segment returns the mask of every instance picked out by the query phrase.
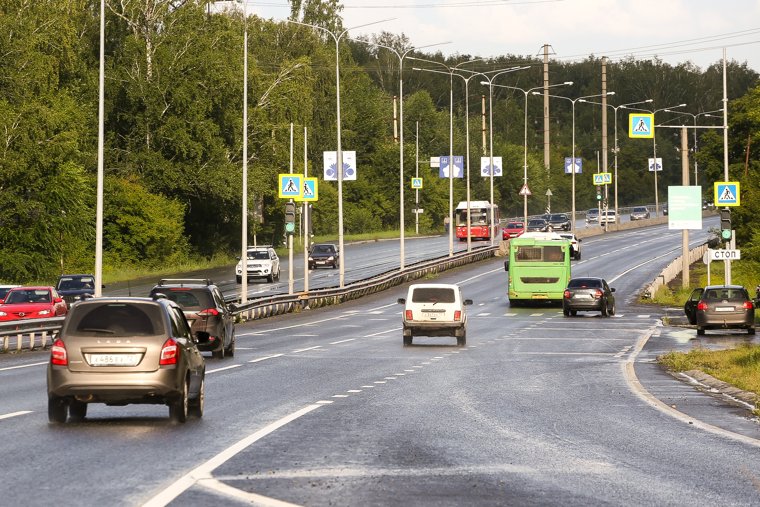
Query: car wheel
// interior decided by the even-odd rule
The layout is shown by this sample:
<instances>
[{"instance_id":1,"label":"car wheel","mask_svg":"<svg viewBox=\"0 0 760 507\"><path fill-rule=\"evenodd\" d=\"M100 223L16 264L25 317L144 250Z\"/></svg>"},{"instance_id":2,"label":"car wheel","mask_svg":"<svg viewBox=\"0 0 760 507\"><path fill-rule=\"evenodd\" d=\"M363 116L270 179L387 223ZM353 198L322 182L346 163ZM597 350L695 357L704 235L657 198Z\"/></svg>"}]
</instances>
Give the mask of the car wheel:
<instances>
[{"instance_id":1,"label":"car wheel","mask_svg":"<svg viewBox=\"0 0 760 507\"><path fill-rule=\"evenodd\" d=\"M278 281L279 283L281 273L279 269L278 270L276 277L276 281Z\"/></svg>"},{"instance_id":2,"label":"car wheel","mask_svg":"<svg viewBox=\"0 0 760 507\"><path fill-rule=\"evenodd\" d=\"M212 351L212 357L216 359L223 359L225 355L224 340L223 338L221 341L220 348L217 350Z\"/></svg>"},{"instance_id":3,"label":"car wheel","mask_svg":"<svg viewBox=\"0 0 760 507\"><path fill-rule=\"evenodd\" d=\"M236 276L236 281L238 284L242 283L242 276Z\"/></svg>"},{"instance_id":4,"label":"car wheel","mask_svg":"<svg viewBox=\"0 0 760 507\"><path fill-rule=\"evenodd\" d=\"M89 404L78 401L72 401L69 406L69 416L72 421L82 421L86 416L88 405Z\"/></svg>"},{"instance_id":5,"label":"car wheel","mask_svg":"<svg viewBox=\"0 0 760 507\"><path fill-rule=\"evenodd\" d=\"M229 356L230 357L234 357L236 345L236 339L234 333L233 334L231 338L229 346L225 351L225 355Z\"/></svg>"},{"instance_id":6,"label":"car wheel","mask_svg":"<svg viewBox=\"0 0 760 507\"><path fill-rule=\"evenodd\" d=\"M412 345L413 337L411 336L403 336L403 344L404 346L408 346Z\"/></svg>"},{"instance_id":7,"label":"car wheel","mask_svg":"<svg viewBox=\"0 0 760 507\"><path fill-rule=\"evenodd\" d=\"M569 317L570 315L570 310L566 308L563 308L563 314L565 317Z\"/></svg>"},{"instance_id":8,"label":"car wheel","mask_svg":"<svg viewBox=\"0 0 760 507\"><path fill-rule=\"evenodd\" d=\"M202 418L204 409L205 401L205 378L201 378L199 390L197 397L193 399L193 403L189 407L189 413L193 416L197 418Z\"/></svg>"},{"instance_id":9,"label":"car wheel","mask_svg":"<svg viewBox=\"0 0 760 507\"><path fill-rule=\"evenodd\" d=\"M169 404L170 417L174 422L184 423L187 419L189 408L189 398L188 389L189 391L188 379L185 379L182 386L182 390L176 398L172 400Z\"/></svg>"},{"instance_id":10,"label":"car wheel","mask_svg":"<svg viewBox=\"0 0 760 507\"><path fill-rule=\"evenodd\" d=\"M610 307L609 314L610 316L614 316L616 312L616 306L614 302L611 308Z\"/></svg>"},{"instance_id":11,"label":"car wheel","mask_svg":"<svg viewBox=\"0 0 760 507\"><path fill-rule=\"evenodd\" d=\"M68 415L68 407L65 399L51 395L48 400L48 418L50 423L65 423Z\"/></svg>"},{"instance_id":12,"label":"car wheel","mask_svg":"<svg viewBox=\"0 0 760 507\"><path fill-rule=\"evenodd\" d=\"M312 264L309 264L308 267L309 270L314 270L315 268L316 267Z\"/></svg>"},{"instance_id":13,"label":"car wheel","mask_svg":"<svg viewBox=\"0 0 760 507\"><path fill-rule=\"evenodd\" d=\"M570 310L570 315L572 316L576 316L577 314L577 310Z\"/></svg>"},{"instance_id":14,"label":"car wheel","mask_svg":"<svg viewBox=\"0 0 760 507\"><path fill-rule=\"evenodd\" d=\"M606 300L602 302L601 311L601 316L604 317L608 317L609 315L609 311Z\"/></svg>"},{"instance_id":15,"label":"car wheel","mask_svg":"<svg viewBox=\"0 0 760 507\"><path fill-rule=\"evenodd\" d=\"M457 346L459 346L461 347L466 345L466 333L463 333L462 336L457 337Z\"/></svg>"},{"instance_id":16,"label":"car wheel","mask_svg":"<svg viewBox=\"0 0 760 507\"><path fill-rule=\"evenodd\" d=\"M273 283L274 281L274 273L271 274L266 277L266 278L269 283Z\"/></svg>"},{"instance_id":17,"label":"car wheel","mask_svg":"<svg viewBox=\"0 0 760 507\"><path fill-rule=\"evenodd\" d=\"M700 327L697 327L697 335L705 335L705 329Z\"/></svg>"},{"instance_id":18,"label":"car wheel","mask_svg":"<svg viewBox=\"0 0 760 507\"><path fill-rule=\"evenodd\" d=\"M578 252L575 257L576 260L581 260L581 252Z\"/></svg>"},{"instance_id":19,"label":"car wheel","mask_svg":"<svg viewBox=\"0 0 760 507\"><path fill-rule=\"evenodd\" d=\"M751 335L755 335L755 328L753 327L751 327L747 329L748 334Z\"/></svg>"}]
</instances>

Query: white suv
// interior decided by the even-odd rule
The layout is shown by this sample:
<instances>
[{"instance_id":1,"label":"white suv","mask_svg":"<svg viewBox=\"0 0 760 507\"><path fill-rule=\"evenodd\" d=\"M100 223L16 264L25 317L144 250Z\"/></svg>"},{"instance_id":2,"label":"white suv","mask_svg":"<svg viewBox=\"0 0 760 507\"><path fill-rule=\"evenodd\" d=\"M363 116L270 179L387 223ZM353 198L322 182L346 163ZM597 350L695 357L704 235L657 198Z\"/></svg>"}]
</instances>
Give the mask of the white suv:
<instances>
[{"instance_id":1,"label":"white suv","mask_svg":"<svg viewBox=\"0 0 760 507\"><path fill-rule=\"evenodd\" d=\"M464 346L466 342L466 324L467 318L464 306L473 304L471 300L463 300L460 287L452 284L414 284L409 287L407 297L398 299L398 303L406 305L403 315L403 343L405 347L412 344L413 336L453 336L457 338L457 346Z\"/></svg>"},{"instance_id":2,"label":"white suv","mask_svg":"<svg viewBox=\"0 0 760 507\"><path fill-rule=\"evenodd\" d=\"M247 278L265 278L271 283L280 279L280 264L278 255L271 246L259 246L247 248ZM241 284L243 275L243 262L241 259L236 266L236 282Z\"/></svg>"}]
</instances>

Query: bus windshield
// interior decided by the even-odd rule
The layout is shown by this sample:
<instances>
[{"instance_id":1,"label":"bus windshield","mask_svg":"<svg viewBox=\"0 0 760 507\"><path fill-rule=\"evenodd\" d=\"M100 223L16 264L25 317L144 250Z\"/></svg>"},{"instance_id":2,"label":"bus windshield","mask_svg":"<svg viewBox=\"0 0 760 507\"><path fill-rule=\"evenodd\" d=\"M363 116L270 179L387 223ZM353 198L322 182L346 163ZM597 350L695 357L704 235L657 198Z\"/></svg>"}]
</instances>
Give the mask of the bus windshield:
<instances>
[{"instance_id":1,"label":"bus windshield","mask_svg":"<svg viewBox=\"0 0 760 507\"><path fill-rule=\"evenodd\" d=\"M570 243L563 238L555 239L515 238L510 241L509 252L509 261L507 265L508 274L508 295L511 305L517 305L521 302L543 300L561 304L563 293L571 277L570 262Z\"/></svg>"}]
</instances>

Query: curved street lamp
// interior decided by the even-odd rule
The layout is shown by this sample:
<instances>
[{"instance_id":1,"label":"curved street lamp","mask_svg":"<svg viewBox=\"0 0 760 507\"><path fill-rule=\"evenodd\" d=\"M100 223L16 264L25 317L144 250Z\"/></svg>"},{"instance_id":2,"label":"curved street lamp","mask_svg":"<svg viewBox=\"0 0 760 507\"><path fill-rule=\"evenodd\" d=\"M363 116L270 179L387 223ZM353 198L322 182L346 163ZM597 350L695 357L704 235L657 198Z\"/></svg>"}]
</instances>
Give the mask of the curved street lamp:
<instances>
[{"instance_id":1,"label":"curved street lamp","mask_svg":"<svg viewBox=\"0 0 760 507\"><path fill-rule=\"evenodd\" d=\"M549 95L549 97L562 99L570 101L572 105L572 155L571 164L572 184L572 188L571 192L572 196L572 219L571 224L572 232L575 232L576 211L575 200L575 176L576 172L575 157L575 103L583 99L614 95L615 91L609 91L605 93L590 95L576 98L574 99L563 96Z\"/></svg>"},{"instance_id":2,"label":"curved street lamp","mask_svg":"<svg viewBox=\"0 0 760 507\"><path fill-rule=\"evenodd\" d=\"M429 69L414 67L413 70L430 72L448 74L450 78L450 140L449 169L449 257L453 257L453 231L454 227L453 212L453 174L454 170L453 141L453 77L457 69L463 65L484 60L481 58L477 58L461 62L453 66L449 66L441 62L413 57L409 57L410 60L420 61L439 65L445 68L446 72Z\"/></svg>"},{"instance_id":3,"label":"curved street lamp","mask_svg":"<svg viewBox=\"0 0 760 507\"><path fill-rule=\"evenodd\" d=\"M336 161L338 188L338 225L339 247L339 287L344 288L345 271L344 233L343 228L343 194L342 190L343 174L343 157L341 143L340 91L339 42L352 29L368 26L388 21L395 18L390 18L374 22L367 23L344 29L339 35L321 26L290 20L286 20L286 22L304 26L320 30L330 35L335 40L336 66L336 128L337 134Z\"/></svg>"},{"instance_id":4,"label":"curved street lamp","mask_svg":"<svg viewBox=\"0 0 760 507\"><path fill-rule=\"evenodd\" d=\"M694 185L698 185L697 159L696 155L697 151L697 118L701 116L712 117L711 113L723 112L723 108L714 110L695 114L681 111L673 111L670 109L666 109L665 112L672 112L676 113L680 115L687 115L693 117L694 132L693 136L694 140L694 146L693 150L694 154Z\"/></svg>"},{"instance_id":5,"label":"curved street lamp","mask_svg":"<svg viewBox=\"0 0 760 507\"><path fill-rule=\"evenodd\" d=\"M534 90L544 89L544 86L539 86L527 89L511 86L494 84L491 86L516 90L521 91L524 95L524 163L523 167L524 171L523 185L523 189L527 190L527 114L527 102L529 94L537 94ZM527 230L528 218L528 195L526 191L523 196L524 198L524 230ZM551 88L561 86L568 86L573 84L572 80L566 82L549 85L545 88ZM486 84L485 82L481 82L481 84Z\"/></svg>"}]
</instances>

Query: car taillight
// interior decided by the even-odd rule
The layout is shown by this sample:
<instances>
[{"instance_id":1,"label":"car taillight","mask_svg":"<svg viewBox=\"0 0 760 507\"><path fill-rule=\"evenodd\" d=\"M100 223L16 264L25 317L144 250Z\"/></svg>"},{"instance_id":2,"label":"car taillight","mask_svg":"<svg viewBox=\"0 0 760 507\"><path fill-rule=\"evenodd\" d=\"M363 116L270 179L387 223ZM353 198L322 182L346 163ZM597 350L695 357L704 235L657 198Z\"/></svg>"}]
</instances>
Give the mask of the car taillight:
<instances>
[{"instance_id":1,"label":"car taillight","mask_svg":"<svg viewBox=\"0 0 760 507\"><path fill-rule=\"evenodd\" d=\"M565 290L563 294L563 297L567 299L571 298L571 292L569 290Z\"/></svg>"},{"instance_id":2,"label":"car taillight","mask_svg":"<svg viewBox=\"0 0 760 507\"><path fill-rule=\"evenodd\" d=\"M697 305L697 310L701 310L703 311L708 309L708 304L703 301L699 301L699 302Z\"/></svg>"},{"instance_id":3,"label":"car taillight","mask_svg":"<svg viewBox=\"0 0 760 507\"><path fill-rule=\"evenodd\" d=\"M160 359L159 364L163 366L164 365L176 365L178 360L179 350L176 341L172 338L168 338L165 342L162 347L160 355Z\"/></svg>"},{"instance_id":4,"label":"car taillight","mask_svg":"<svg viewBox=\"0 0 760 507\"><path fill-rule=\"evenodd\" d=\"M751 301L745 301L743 304L743 308L749 310L754 308L753 302Z\"/></svg>"},{"instance_id":5,"label":"car taillight","mask_svg":"<svg viewBox=\"0 0 760 507\"><path fill-rule=\"evenodd\" d=\"M456 310L454 313L454 320L456 321L460 321L461 319L461 312L460 310Z\"/></svg>"},{"instance_id":6,"label":"car taillight","mask_svg":"<svg viewBox=\"0 0 760 507\"><path fill-rule=\"evenodd\" d=\"M595 299L599 299L603 296L603 292L599 289L597 289L594 295Z\"/></svg>"},{"instance_id":7,"label":"car taillight","mask_svg":"<svg viewBox=\"0 0 760 507\"><path fill-rule=\"evenodd\" d=\"M51 350L51 364L55 365L66 366L68 365L67 353L64 342L59 338L53 344Z\"/></svg>"},{"instance_id":8,"label":"car taillight","mask_svg":"<svg viewBox=\"0 0 760 507\"><path fill-rule=\"evenodd\" d=\"M410 321L413 320L413 315L412 310L406 310L405 313L405 319Z\"/></svg>"},{"instance_id":9,"label":"car taillight","mask_svg":"<svg viewBox=\"0 0 760 507\"><path fill-rule=\"evenodd\" d=\"M212 316L217 316L219 315L219 311L217 309L213 308L209 308L198 312L197 314L200 316L205 316L203 317Z\"/></svg>"}]
</instances>

